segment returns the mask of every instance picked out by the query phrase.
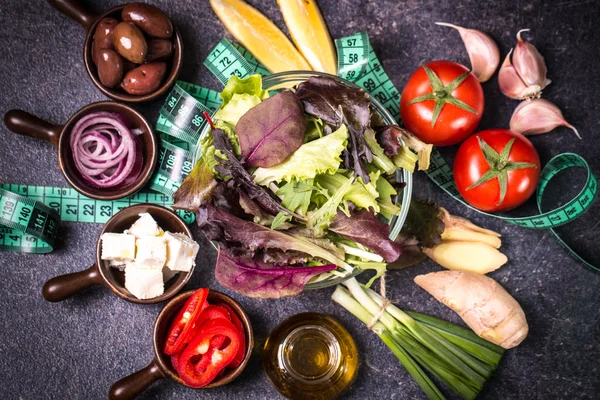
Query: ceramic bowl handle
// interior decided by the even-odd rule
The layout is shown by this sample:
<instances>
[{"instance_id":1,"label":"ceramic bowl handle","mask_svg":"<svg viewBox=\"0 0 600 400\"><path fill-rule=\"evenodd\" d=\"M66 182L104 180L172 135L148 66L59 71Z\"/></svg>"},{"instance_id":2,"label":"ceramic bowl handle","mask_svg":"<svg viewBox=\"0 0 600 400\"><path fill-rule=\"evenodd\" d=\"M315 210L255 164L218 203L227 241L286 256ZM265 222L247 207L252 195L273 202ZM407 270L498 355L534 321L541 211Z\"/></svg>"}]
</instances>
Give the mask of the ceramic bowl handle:
<instances>
[{"instance_id":1,"label":"ceramic bowl handle","mask_svg":"<svg viewBox=\"0 0 600 400\"><path fill-rule=\"evenodd\" d=\"M41 139L51 142L55 146L57 146L60 133L62 129L62 126L56 126L29 113L21 110L9 110L4 117L4 122L7 128L13 132L23 135Z\"/></svg>"},{"instance_id":2,"label":"ceramic bowl handle","mask_svg":"<svg viewBox=\"0 0 600 400\"><path fill-rule=\"evenodd\" d=\"M49 3L55 8L63 14L69 17L84 27L87 32L97 18L97 15L86 8L86 7L81 1L77 0L49 0Z\"/></svg>"},{"instance_id":3,"label":"ceramic bowl handle","mask_svg":"<svg viewBox=\"0 0 600 400\"><path fill-rule=\"evenodd\" d=\"M135 398L143 392L157 380L165 378L164 372L162 370L155 359L148 366L128 376L123 378L112 385L109 392L109 400L131 400Z\"/></svg>"},{"instance_id":4,"label":"ceramic bowl handle","mask_svg":"<svg viewBox=\"0 0 600 400\"><path fill-rule=\"evenodd\" d=\"M96 264L83 271L68 274L55 277L47 281L44 285L42 291L43 296L47 301L54 302L61 301L91 286L101 284L104 282L100 274L98 266Z\"/></svg>"}]
</instances>

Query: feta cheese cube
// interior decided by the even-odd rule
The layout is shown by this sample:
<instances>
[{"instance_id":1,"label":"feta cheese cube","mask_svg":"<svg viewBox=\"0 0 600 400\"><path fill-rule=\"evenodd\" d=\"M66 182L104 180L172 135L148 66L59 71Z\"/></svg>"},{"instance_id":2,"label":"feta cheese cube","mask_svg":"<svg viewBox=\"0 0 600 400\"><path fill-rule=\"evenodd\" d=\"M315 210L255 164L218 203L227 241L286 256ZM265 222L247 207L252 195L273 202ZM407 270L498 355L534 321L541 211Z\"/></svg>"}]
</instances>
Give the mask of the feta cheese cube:
<instances>
[{"instance_id":1,"label":"feta cheese cube","mask_svg":"<svg viewBox=\"0 0 600 400\"><path fill-rule=\"evenodd\" d=\"M150 299L162 295L164 291L163 275L161 269L151 269L139 268L133 263L128 263L125 269L125 288L134 296L139 299Z\"/></svg>"},{"instance_id":2,"label":"feta cheese cube","mask_svg":"<svg viewBox=\"0 0 600 400\"><path fill-rule=\"evenodd\" d=\"M101 260L130 261L135 258L135 252L136 248L135 243L136 239L134 235L115 233L104 233L101 237L102 244L101 253Z\"/></svg>"},{"instance_id":3,"label":"feta cheese cube","mask_svg":"<svg viewBox=\"0 0 600 400\"><path fill-rule=\"evenodd\" d=\"M164 237L145 236L136 240L137 251L135 259L135 263L139 268L154 269L162 270L162 268L165 264L167 257L167 246Z\"/></svg>"},{"instance_id":4,"label":"feta cheese cube","mask_svg":"<svg viewBox=\"0 0 600 400\"><path fill-rule=\"evenodd\" d=\"M159 236L162 231L159 227L157 223L149 213L139 213L140 218L127 230L124 232L136 236L134 237L140 238L148 236Z\"/></svg>"},{"instance_id":5,"label":"feta cheese cube","mask_svg":"<svg viewBox=\"0 0 600 400\"><path fill-rule=\"evenodd\" d=\"M166 232L163 237L166 241L167 245L167 255L166 266L172 270L179 271L189 272L194 265L195 267L195 259L199 249L199 245L193 240L184 234L180 233L176 233Z\"/></svg>"}]
</instances>

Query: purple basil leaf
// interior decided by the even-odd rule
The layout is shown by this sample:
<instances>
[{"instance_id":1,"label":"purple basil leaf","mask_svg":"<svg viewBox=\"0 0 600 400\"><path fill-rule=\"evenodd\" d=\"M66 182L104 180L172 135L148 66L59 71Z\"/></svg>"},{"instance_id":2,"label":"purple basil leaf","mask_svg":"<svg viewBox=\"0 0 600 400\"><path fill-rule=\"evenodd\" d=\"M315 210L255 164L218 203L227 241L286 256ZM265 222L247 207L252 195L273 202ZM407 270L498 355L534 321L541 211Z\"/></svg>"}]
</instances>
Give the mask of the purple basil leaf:
<instances>
[{"instance_id":1,"label":"purple basil leaf","mask_svg":"<svg viewBox=\"0 0 600 400\"><path fill-rule=\"evenodd\" d=\"M399 140L402 136L402 131L400 127L396 125L387 125L377 129L376 134L376 139L379 144L384 150L386 156L391 157L397 154L400 149L402 145Z\"/></svg>"},{"instance_id":2,"label":"purple basil leaf","mask_svg":"<svg viewBox=\"0 0 600 400\"><path fill-rule=\"evenodd\" d=\"M214 129L212 133L215 148L225 155L227 159L222 159L215 154L215 159L218 163L215 168L222 177L231 176L236 185L244 190L250 198L257 202L263 209L274 215L282 212L299 217L282 206L276 196L266 189L254 183L252 177L236 157L233 151L233 148L229 139L221 129Z\"/></svg>"},{"instance_id":3,"label":"purple basil leaf","mask_svg":"<svg viewBox=\"0 0 600 400\"><path fill-rule=\"evenodd\" d=\"M336 233L343 237L347 238L363 245L376 253L382 257L388 262L394 262L400 255L403 249L401 245L389 239L389 225L382 222L377 219L373 212L364 209L354 213L349 217L342 212L337 213L329 227L329 231Z\"/></svg>"},{"instance_id":4,"label":"purple basil leaf","mask_svg":"<svg viewBox=\"0 0 600 400\"><path fill-rule=\"evenodd\" d=\"M331 78L323 77L312 77L298 86L296 94L302 102L306 113L322 120L334 130L338 129L342 123L347 126L349 133L348 146L344 154L345 163L347 168L353 168L355 176L361 177L365 183L369 183L370 179L364 165L372 161L372 153L366 143L364 136L365 129L370 125L371 117L370 100L366 92L359 88L351 88Z\"/></svg>"},{"instance_id":5,"label":"purple basil leaf","mask_svg":"<svg viewBox=\"0 0 600 400\"><path fill-rule=\"evenodd\" d=\"M296 295L302 292L306 283L315 275L336 269L335 265L331 264L311 267L297 266L282 266L261 262L249 257L232 256L224 249L220 248L215 269L215 276L218 282L226 288L250 297L265 298L277 298Z\"/></svg>"},{"instance_id":6,"label":"purple basil leaf","mask_svg":"<svg viewBox=\"0 0 600 400\"><path fill-rule=\"evenodd\" d=\"M259 167L268 168L279 164L286 159L302 145L306 128L306 123L301 103L293 92L286 90L266 99L246 112L237 123L235 129L239 139L241 154L245 164L249 167Z\"/></svg>"}]
</instances>

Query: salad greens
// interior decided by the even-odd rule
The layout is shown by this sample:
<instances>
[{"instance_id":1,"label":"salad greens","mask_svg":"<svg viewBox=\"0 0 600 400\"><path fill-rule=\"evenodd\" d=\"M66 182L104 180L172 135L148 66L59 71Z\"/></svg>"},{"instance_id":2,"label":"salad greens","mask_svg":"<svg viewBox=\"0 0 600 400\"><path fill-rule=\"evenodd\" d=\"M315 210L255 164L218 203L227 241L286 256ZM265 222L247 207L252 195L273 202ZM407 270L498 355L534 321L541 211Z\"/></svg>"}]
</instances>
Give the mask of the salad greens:
<instances>
[{"instance_id":1,"label":"salad greens","mask_svg":"<svg viewBox=\"0 0 600 400\"><path fill-rule=\"evenodd\" d=\"M235 129L239 139L242 156L247 167L253 168L258 167L268 168L280 164L294 154L303 143L306 126L306 121L303 114L302 106L296 96L290 91L284 91L273 97L265 100L251 108L238 119Z\"/></svg>"},{"instance_id":2,"label":"salad greens","mask_svg":"<svg viewBox=\"0 0 600 400\"><path fill-rule=\"evenodd\" d=\"M364 182L368 183L369 179L365 164L372 162L373 154L366 142L365 131L370 124L371 118L370 100L367 93L363 89L349 87L333 79L322 77L312 77L298 85L296 93L303 104L307 114L320 119L334 130L345 124L348 129L349 135L348 145L344 151L344 156L346 167L354 171L355 176L362 178Z\"/></svg>"},{"instance_id":3,"label":"salad greens","mask_svg":"<svg viewBox=\"0 0 600 400\"><path fill-rule=\"evenodd\" d=\"M390 219L401 213L396 203L395 158L404 151L394 130L380 135L381 127L371 127L372 121L378 121L367 94L361 89L348 87L331 78L311 78L292 89L269 94L263 90L260 75L254 75L243 80L233 76L221 94L223 105L213 116L212 131L200 140L201 157L175 195L176 207L198 212L197 221L208 239L217 242L220 247L215 276L223 286L249 296L260 297L279 297L300 293L308 281L329 276L345 276L355 268L376 270L375 279L385 271L387 263L393 262L402 254L404 243L389 240L389 226L377 216ZM414 168L416 156L411 165L408 157L402 157L408 169Z\"/></svg>"},{"instance_id":4,"label":"salad greens","mask_svg":"<svg viewBox=\"0 0 600 400\"><path fill-rule=\"evenodd\" d=\"M340 155L347 145L348 129L342 124L336 131L331 134L304 144L287 159L278 165L268 168L258 168L254 173L254 181L261 185L267 185L272 182L280 183L283 180L288 182L294 178L298 180L310 179L321 173L334 173L339 169L341 161Z\"/></svg>"}]
</instances>

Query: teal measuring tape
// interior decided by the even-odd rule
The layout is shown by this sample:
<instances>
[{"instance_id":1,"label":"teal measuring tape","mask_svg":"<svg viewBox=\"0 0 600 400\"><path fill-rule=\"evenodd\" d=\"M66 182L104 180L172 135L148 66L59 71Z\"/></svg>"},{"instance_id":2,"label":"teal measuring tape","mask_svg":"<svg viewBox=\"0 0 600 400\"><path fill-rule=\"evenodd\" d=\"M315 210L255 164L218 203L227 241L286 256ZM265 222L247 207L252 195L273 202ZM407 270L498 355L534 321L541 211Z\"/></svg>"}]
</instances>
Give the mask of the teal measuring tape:
<instances>
[{"instance_id":1,"label":"teal measuring tape","mask_svg":"<svg viewBox=\"0 0 600 400\"><path fill-rule=\"evenodd\" d=\"M599 270L577 255L558 235L552 228L568 223L581 216L591 205L597 194L597 181L584 159L575 154L562 154L553 158L543 169L536 197L540 214L529 217L510 217L486 213L475 209L478 212L523 227L541 229L550 229L561 245L567 249L571 255L588 267ZM338 76L357 84L368 92L387 108L396 120L400 121L399 106L400 93L391 81L376 56L365 32L359 33L335 40L338 57ZM266 68L244 49L226 39L222 39L208 56L204 64L224 86L231 76L245 77L255 73L268 74ZM587 172L587 179L582 191L566 204L551 211L543 212L541 206L542 197L549 181L559 172L571 167L583 167ZM470 207L460 196L455 186L451 170L438 151L434 149L430 168L426 173L436 184L457 200ZM181 90L174 90L176 98L181 96ZM218 107L216 103L209 107L211 111ZM202 89L189 84L188 88ZM165 102L165 113L168 106Z\"/></svg>"},{"instance_id":2,"label":"teal measuring tape","mask_svg":"<svg viewBox=\"0 0 600 400\"><path fill-rule=\"evenodd\" d=\"M61 221L93 223L104 223L114 215L121 210L135 204L150 203L169 207L172 203L172 197L163 194L153 193L137 193L126 198L113 201L103 201L87 198L71 188L2 184L0 188L0 250L7 251L37 253L47 253L52 251L55 243L58 225ZM176 211L187 224L194 222L195 218L194 213L183 211Z\"/></svg>"},{"instance_id":3,"label":"teal measuring tape","mask_svg":"<svg viewBox=\"0 0 600 400\"><path fill-rule=\"evenodd\" d=\"M157 169L151 180L150 189L154 190L172 197L193 167L193 151L206 124L206 120L203 114L205 112L211 114L221 105L220 93L185 82L177 82L161 108L156 125L156 131L160 133L161 143L157 165Z\"/></svg>"},{"instance_id":4,"label":"teal measuring tape","mask_svg":"<svg viewBox=\"0 0 600 400\"><path fill-rule=\"evenodd\" d=\"M19 195L0 187L0 250L7 251L16 251L34 253L47 253L52 251L55 244L60 217L56 211L37 200Z\"/></svg>"}]
</instances>

